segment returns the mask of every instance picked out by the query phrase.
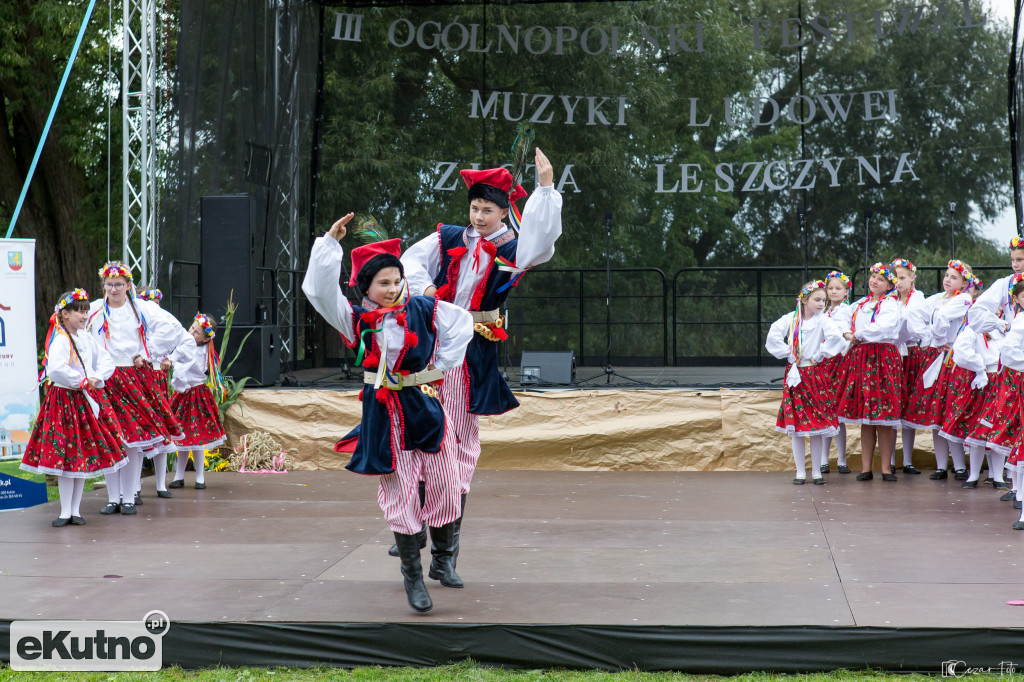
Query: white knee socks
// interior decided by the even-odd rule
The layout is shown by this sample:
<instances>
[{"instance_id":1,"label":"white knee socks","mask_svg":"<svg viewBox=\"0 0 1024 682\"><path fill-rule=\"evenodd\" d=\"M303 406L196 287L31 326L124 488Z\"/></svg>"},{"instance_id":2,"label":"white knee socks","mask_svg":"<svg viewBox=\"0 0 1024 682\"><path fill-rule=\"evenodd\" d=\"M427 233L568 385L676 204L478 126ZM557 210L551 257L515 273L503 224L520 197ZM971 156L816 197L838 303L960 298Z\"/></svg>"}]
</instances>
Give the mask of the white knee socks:
<instances>
[{"instance_id":1,"label":"white knee socks","mask_svg":"<svg viewBox=\"0 0 1024 682\"><path fill-rule=\"evenodd\" d=\"M938 434L938 430L932 432L934 451L935 451L936 467L937 470L944 471L948 468L949 454L949 442Z\"/></svg>"},{"instance_id":2,"label":"white knee socks","mask_svg":"<svg viewBox=\"0 0 1024 682\"><path fill-rule=\"evenodd\" d=\"M949 441L949 449L953 462L954 470L961 471L966 469L966 455L963 443Z\"/></svg>"},{"instance_id":3,"label":"white knee socks","mask_svg":"<svg viewBox=\"0 0 1024 682\"><path fill-rule=\"evenodd\" d=\"M165 481L167 466L167 452L161 449L160 454L154 454L152 458L154 465L154 474L157 491L166 491L166 479Z\"/></svg>"},{"instance_id":4,"label":"white knee socks","mask_svg":"<svg viewBox=\"0 0 1024 682\"><path fill-rule=\"evenodd\" d=\"M196 483L204 483L205 481L204 477L205 463L205 452L202 450L193 450L192 454L196 477Z\"/></svg>"},{"instance_id":5,"label":"white knee socks","mask_svg":"<svg viewBox=\"0 0 1024 682\"><path fill-rule=\"evenodd\" d=\"M986 452L990 475L995 482L1004 482L1005 457L994 451L989 448Z\"/></svg>"},{"instance_id":6,"label":"white knee socks","mask_svg":"<svg viewBox=\"0 0 1024 682\"><path fill-rule=\"evenodd\" d=\"M810 436L811 468L812 477L816 479L821 479L821 468L825 451L824 446L825 436Z\"/></svg>"},{"instance_id":7,"label":"white knee socks","mask_svg":"<svg viewBox=\"0 0 1024 682\"><path fill-rule=\"evenodd\" d=\"M794 461L796 473L796 478L801 479L806 479L806 459L804 437L795 433L792 437L792 444L794 456Z\"/></svg>"},{"instance_id":8,"label":"white knee socks","mask_svg":"<svg viewBox=\"0 0 1024 682\"><path fill-rule=\"evenodd\" d=\"M971 444L970 449L970 470L968 482L975 482L979 480L981 471L985 458L985 450L984 446Z\"/></svg>"},{"instance_id":9,"label":"white knee socks","mask_svg":"<svg viewBox=\"0 0 1024 682\"><path fill-rule=\"evenodd\" d=\"M916 430L912 428L902 428L901 434L902 436L903 462L903 467L911 466L914 446L916 437Z\"/></svg>"},{"instance_id":10,"label":"white knee socks","mask_svg":"<svg viewBox=\"0 0 1024 682\"><path fill-rule=\"evenodd\" d=\"M81 505L84 489L85 479L78 478L73 479L74 485L71 506L71 516L81 516Z\"/></svg>"},{"instance_id":11,"label":"white knee socks","mask_svg":"<svg viewBox=\"0 0 1024 682\"><path fill-rule=\"evenodd\" d=\"M183 481L189 458L190 451L186 449L178 449L174 476L173 481Z\"/></svg>"},{"instance_id":12,"label":"white knee socks","mask_svg":"<svg viewBox=\"0 0 1024 682\"><path fill-rule=\"evenodd\" d=\"M61 507L60 518L69 519L72 515L72 509L75 479L64 476L57 476L60 506Z\"/></svg>"},{"instance_id":13,"label":"white knee socks","mask_svg":"<svg viewBox=\"0 0 1024 682\"><path fill-rule=\"evenodd\" d=\"M835 438L837 453L837 462L839 466L847 466L846 452L847 444L847 431L845 422L839 425L839 432Z\"/></svg>"}]
</instances>

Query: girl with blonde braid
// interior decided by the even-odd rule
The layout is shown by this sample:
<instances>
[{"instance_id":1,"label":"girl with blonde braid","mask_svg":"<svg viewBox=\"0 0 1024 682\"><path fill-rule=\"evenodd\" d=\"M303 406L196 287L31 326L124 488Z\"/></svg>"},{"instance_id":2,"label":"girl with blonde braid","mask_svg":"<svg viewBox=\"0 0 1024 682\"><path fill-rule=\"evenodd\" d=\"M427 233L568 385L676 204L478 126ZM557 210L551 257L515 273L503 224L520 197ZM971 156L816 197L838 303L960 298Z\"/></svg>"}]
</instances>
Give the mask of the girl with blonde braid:
<instances>
[{"instance_id":1,"label":"girl with blonde braid","mask_svg":"<svg viewBox=\"0 0 1024 682\"><path fill-rule=\"evenodd\" d=\"M828 299L824 314L835 321L843 319L850 305L848 300L852 281L843 272L834 270L827 274L825 280ZM828 461L833 437L835 440L837 451L837 471L842 474L852 473L847 464L846 454L847 440L846 425L840 422L835 436L826 436L820 472L824 474L830 472ZM833 389L833 396L836 402L843 387L844 354L837 354L822 361L823 368L830 378ZM842 353L847 352L845 346Z\"/></svg>"}]
</instances>

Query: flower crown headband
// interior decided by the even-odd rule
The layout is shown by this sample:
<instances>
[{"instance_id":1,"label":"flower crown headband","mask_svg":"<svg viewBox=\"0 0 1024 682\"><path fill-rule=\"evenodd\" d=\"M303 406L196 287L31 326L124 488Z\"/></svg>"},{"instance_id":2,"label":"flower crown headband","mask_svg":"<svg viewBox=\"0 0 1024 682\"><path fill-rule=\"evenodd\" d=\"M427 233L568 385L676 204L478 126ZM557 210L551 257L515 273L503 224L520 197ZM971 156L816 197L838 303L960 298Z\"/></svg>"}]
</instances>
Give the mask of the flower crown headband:
<instances>
[{"instance_id":1,"label":"flower crown headband","mask_svg":"<svg viewBox=\"0 0 1024 682\"><path fill-rule=\"evenodd\" d=\"M137 293L137 298L144 300L159 302L162 300L162 293L159 289L151 287L147 287Z\"/></svg>"},{"instance_id":2,"label":"flower crown headband","mask_svg":"<svg viewBox=\"0 0 1024 682\"><path fill-rule=\"evenodd\" d=\"M949 260L946 267L956 270L966 281L968 285L974 282L975 278L971 270L966 264L959 260Z\"/></svg>"},{"instance_id":3,"label":"flower crown headband","mask_svg":"<svg viewBox=\"0 0 1024 682\"><path fill-rule=\"evenodd\" d=\"M108 263L101 267L98 273L99 277L103 279L114 277L125 277L130 283L132 280L132 275L129 268L119 261L114 261Z\"/></svg>"},{"instance_id":4,"label":"flower crown headband","mask_svg":"<svg viewBox=\"0 0 1024 682\"><path fill-rule=\"evenodd\" d=\"M215 337L215 332L213 326L209 317L202 313L197 313L194 319L194 321L199 323L203 331L205 338L211 339Z\"/></svg>"},{"instance_id":5,"label":"flower crown headband","mask_svg":"<svg viewBox=\"0 0 1024 682\"><path fill-rule=\"evenodd\" d=\"M824 280L815 280L802 288L798 297L798 302L809 295L813 292L819 289L823 289L827 286Z\"/></svg>"},{"instance_id":6,"label":"flower crown headband","mask_svg":"<svg viewBox=\"0 0 1024 682\"><path fill-rule=\"evenodd\" d=\"M973 280L973 284L976 289L981 290L984 288L984 284L982 280L974 275Z\"/></svg>"},{"instance_id":7,"label":"flower crown headband","mask_svg":"<svg viewBox=\"0 0 1024 682\"><path fill-rule=\"evenodd\" d=\"M870 273L880 274L888 280L895 286L897 283L897 277L893 268L883 263L879 262L874 264L870 267Z\"/></svg>"},{"instance_id":8,"label":"flower crown headband","mask_svg":"<svg viewBox=\"0 0 1024 682\"><path fill-rule=\"evenodd\" d=\"M89 299L88 293L84 289L76 288L69 293L62 297L55 307L55 311L59 311L64 309L74 301L88 301Z\"/></svg>"},{"instance_id":9,"label":"flower crown headband","mask_svg":"<svg viewBox=\"0 0 1024 682\"><path fill-rule=\"evenodd\" d=\"M1010 249L1024 249L1024 238L1018 235L1013 237L1010 242Z\"/></svg>"},{"instance_id":10,"label":"flower crown headband","mask_svg":"<svg viewBox=\"0 0 1024 682\"><path fill-rule=\"evenodd\" d=\"M828 281L833 279L837 279L843 283L848 288L852 287L852 282L849 277L840 271L834 270L827 274L825 280Z\"/></svg>"},{"instance_id":11,"label":"flower crown headband","mask_svg":"<svg viewBox=\"0 0 1024 682\"><path fill-rule=\"evenodd\" d=\"M892 260L891 264L893 268L900 267L907 269L912 273L916 275L917 270L915 265L907 259L901 258L897 258Z\"/></svg>"}]
</instances>

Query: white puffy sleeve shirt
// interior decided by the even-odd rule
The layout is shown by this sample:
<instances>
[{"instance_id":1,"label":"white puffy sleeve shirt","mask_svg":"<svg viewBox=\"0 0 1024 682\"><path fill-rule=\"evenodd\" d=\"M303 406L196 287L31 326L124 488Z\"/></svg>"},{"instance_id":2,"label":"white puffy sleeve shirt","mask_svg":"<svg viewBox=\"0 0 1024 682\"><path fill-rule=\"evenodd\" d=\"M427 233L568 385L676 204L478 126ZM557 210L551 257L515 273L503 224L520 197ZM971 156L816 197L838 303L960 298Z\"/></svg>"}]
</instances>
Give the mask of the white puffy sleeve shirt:
<instances>
[{"instance_id":1,"label":"white puffy sleeve shirt","mask_svg":"<svg viewBox=\"0 0 1024 682\"><path fill-rule=\"evenodd\" d=\"M808 366L842 352L847 343L839 326L825 314L820 313L801 322L800 337L801 356L799 366ZM787 338L793 321L793 313L788 313L771 325L765 344L766 350L778 359L786 358L788 363L795 363L797 359L792 352L792 346Z\"/></svg>"},{"instance_id":2,"label":"white puffy sleeve shirt","mask_svg":"<svg viewBox=\"0 0 1024 682\"><path fill-rule=\"evenodd\" d=\"M173 364L173 375L171 381L172 387L177 393L182 393L206 382L208 365L207 345L197 346L193 337L189 334L188 342L183 342L177 346L170 358Z\"/></svg>"},{"instance_id":3,"label":"white puffy sleeve shirt","mask_svg":"<svg viewBox=\"0 0 1024 682\"><path fill-rule=\"evenodd\" d=\"M69 389L83 388L88 377L99 380L98 387L102 388L103 384L115 372L115 367L109 355L104 349L89 333L83 331L72 337L81 357L81 363L77 356L72 356L72 348L68 337L63 334L57 334L51 343L47 356L46 373L54 385Z\"/></svg>"},{"instance_id":4,"label":"white puffy sleeve shirt","mask_svg":"<svg viewBox=\"0 0 1024 682\"><path fill-rule=\"evenodd\" d=\"M100 299L90 303L90 315L87 329L107 350L116 366L131 366L135 357L140 356L148 360L161 360L156 355L156 348L165 350L169 355L180 341L183 328L176 318L153 302L135 299L136 309L146 320L146 343L154 357L148 354L142 340L140 329L141 323L130 303L126 301L122 306L115 308L111 306L109 314L109 340L102 329L104 319L103 314L104 300Z\"/></svg>"},{"instance_id":5,"label":"white puffy sleeve shirt","mask_svg":"<svg viewBox=\"0 0 1024 682\"><path fill-rule=\"evenodd\" d=\"M554 245L561 233L561 218L562 196L553 186L535 188L528 199L523 211L516 253L516 267L521 268L535 267L550 260L555 253ZM401 258L412 295L422 295L427 288L432 286L440 268L441 256L437 232L421 240L405 251ZM463 255L460 264L454 304L464 309L469 307L472 295L488 270L483 263L476 272L473 267L473 255L477 242L482 238L470 227L467 234L469 241L467 253ZM486 238L492 242L511 228L505 227ZM480 259L491 257L485 252L481 252Z\"/></svg>"},{"instance_id":6,"label":"white puffy sleeve shirt","mask_svg":"<svg viewBox=\"0 0 1024 682\"><path fill-rule=\"evenodd\" d=\"M304 293L317 312L351 344L356 343L353 309L341 290L339 283L344 252L339 242L328 236L321 236L315 240L302 287ZM434 353L434 367L443 371L462 364L466 349L474 333L472 316L465 310L449 303L437 301L435 324L437 332L437 341ZM378 345L387 349L387 365L393 369L404 344L405 331L394 318L394 314L390 313L384 316L383 330L375 333Z\"/></svg>"},{"instance_id":7,"label":"white puffy sleeve shirt","mask_svg":"<svg viewBox=\"0 0 1024 682\"><path fill-rule=\"evenodd\" d=\"M922 292L914 290L906 304L900 303L903 307L902 321L899 336L897 342L901 346L911 345L920 343L921 338L920 334L911 327L911 320L915 313L914 311L923 307L926 305L926 298Z\"/></svg>"},{"instance_id":8,"label":"white puffy sleeve shirt","mask_svg":"<svg viewBox=\"0 0 1024 682\"><path fill-rule=\"evenodd\" d=\"M962 293L950 298L939 299L933 309L930 316L930 330L931 334L930 345L936 347L953 344L973 302L972 296L968 293Z\"/></svg>"},{"instance_id":9,"label":"white puffy sleeve shirt","mask_svg":"<svg viewBox=\"0 0 1024 682\"><path fill-rule=\"evenodd\" d=\"M902 324L902 304L890 296L884 296L880 302L874 299L865 302L861 299L851 305L849 325L843 328L843 332L852 332L855 338L865 343L885 343L896 344ZM878 307L877 314L875 311L876 303Z\"/></svg>"},{"instance_id":10,"label":"white puffy sleeve shirt","mask_svg":"<svg viewBox=\"0 0 1024 682\"><path fill-rule=\"evenodd\" d=\"M998 280L974 300L968 315L968 322L971 328L978 333L986 333L996 330L1002 332L1006 330L1006 322L1012 318L1012 302L1009 298L1008 291L1009 282L1013 275L1009 275ZM1002 314L997 314L1002 308Z\"/></svg>"},{"instance_id":11,"label":"white puffy sleeve shirt","mask_svg":"<svg viewBox=\"0 0 1024 682\"><path fill-rule=\"evenodd\" d=\"M1017 371L1024 371L1024 315L1017 315L1011 324L1011 328L1006 334L1001 347L1000 358L1003 365Z\"/></svg>"}]
</instances>

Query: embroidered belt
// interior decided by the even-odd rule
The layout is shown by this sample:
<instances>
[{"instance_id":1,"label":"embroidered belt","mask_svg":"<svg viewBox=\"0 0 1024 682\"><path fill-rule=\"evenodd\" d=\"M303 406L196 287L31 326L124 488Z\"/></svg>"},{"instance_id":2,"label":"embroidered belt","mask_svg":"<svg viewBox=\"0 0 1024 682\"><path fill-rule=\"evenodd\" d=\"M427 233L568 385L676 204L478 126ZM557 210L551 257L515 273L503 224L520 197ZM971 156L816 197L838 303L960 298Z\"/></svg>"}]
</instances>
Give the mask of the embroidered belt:
<instances>
[{"instance_id":1,"label":"embroidered belt","mask_svg":"<svg viewBox=\"0 0 1024 682\"><path fill-rule=\"evenodd\" d=\"M474 323L491 324L496 323L501 316L498 308L490 311L470 311Z\"/></svg>"},{"instance_id":2,"label":"embroidered belt","mask_svg":"<svg viewBox=\"0 0 1024 682\"><path fill-rule=\"evenodd\" d=\"M390 382L385 375L382 386L392 390L401 390L402 388L414 386L423 386L443 379L443 371L439 369L434 369L430 370L425 370L415 373L404 375L398 374L399 381L397 384ZM374 385L377 377L376 372L364 372L364 384Z\"/></svg>"}]
</instances>

